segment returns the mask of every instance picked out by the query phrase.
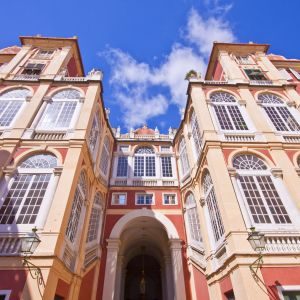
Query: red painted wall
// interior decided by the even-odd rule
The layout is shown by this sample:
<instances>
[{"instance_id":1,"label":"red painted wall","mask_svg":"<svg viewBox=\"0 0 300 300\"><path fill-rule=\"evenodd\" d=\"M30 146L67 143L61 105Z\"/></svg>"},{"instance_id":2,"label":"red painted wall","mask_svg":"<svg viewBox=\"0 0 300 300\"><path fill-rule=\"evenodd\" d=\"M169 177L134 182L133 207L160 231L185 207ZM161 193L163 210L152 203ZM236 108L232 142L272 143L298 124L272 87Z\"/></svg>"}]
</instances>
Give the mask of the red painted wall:
<instances>
[{"instance_id":1,"label":"red painted wall","mask_svg":"<svg viewBox=\"0 0 300 300\"><path fill-rule=\"evenodd\" d=\"M204 274L199 271L198 269L193 266L194 283L192 282L191 284L195 286L197 300L210 300L209 295L207 283L206 279Z\"/></svg>"},{"instance_id":2,"label":"red painted wall","mask_svg":"<svg viewBox=\"0 0 300 300\"><path fill-rule=\"evenodd\" d=\"M230 277L229 275L221 279L219 283L220 287L222 296L222 300L227 300L227 297L224 295L229 292L233 289Z\"/></svg>"},{"instance_id":3,"label":"red painted wall","mask_svg":"<svg viewBox=\"0 0 300 300\"><path fill-rule=\"evenodd\" d=\"M64 298L65 299L69 298L68 297L70 286L69 284L64 281L60 279L59 278L57 285L55 294L60 296Z\"/></svg>"},{"instance_id":4,"label":"red painted wall","mask_svg":"<svg viewBox=\"0 0 300 300\"><path fill-rule=\"evenodd\" d=\"M17 270L13 271L9 270L1 270L0 273L0 290L11 290L10 300L17 300L21 299L22 294L26 280L27 275L26 271L22 270Z\"/></svg>"},{"instance_id":5,"label":"red painted wall","mask_svg":"<svg viewBox=\"0 0 300 300\"><path fill-rule=\"evenodd\" d=\"M217 80L222 80L224 79L222 75L223 71L223 69L220 63L219 62L218 60L216 63L216 64L213 74L213 80L219 81Z\"/></svg>"},{"instance_id":6,"label":"red painted wall","mask_svg":"<svg viewBox=\"0 0 300 300\"><path fill-rule=\"evenodd\" d=\"M300 285L300 266L296 267L262 267L261 272L265 283L268 288L269 296L270 296L270 300L279 299L278 297L277 288L275 287L282 285Z\"/></svg>"},{"instance_id":7,"label":"red painted wall","mask_svg":"<svg viewBox=\"0 0 300 300\"><path fill-rule=\"evenodd\" d=\"M79 74L78 73L74 57L72 57L69 61L67 67L68 73L70 77L75 77Z\"/></svg>"},{"instance_id":8,"label":"red painted wall","mask_svg":"<svg viewBox=\"0 0 300 300\"><path fill-rule=\"evenodd\" d=\"M80 289L79 298L79 300L81 300L92 299L93 281L94 283L95 268L93 268L83 277Z\"/></svg>"}]
</instances>

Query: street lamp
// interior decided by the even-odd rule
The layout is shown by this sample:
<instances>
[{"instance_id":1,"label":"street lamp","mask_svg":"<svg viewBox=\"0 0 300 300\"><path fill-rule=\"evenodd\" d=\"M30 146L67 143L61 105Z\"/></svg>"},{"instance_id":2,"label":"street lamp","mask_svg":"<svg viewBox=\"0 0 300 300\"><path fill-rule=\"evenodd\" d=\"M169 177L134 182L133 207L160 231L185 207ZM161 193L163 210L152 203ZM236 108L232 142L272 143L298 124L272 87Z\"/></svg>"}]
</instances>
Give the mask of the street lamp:
<instances>
[{"instance_id":1,"label":"street lamp","mask_svg":"<svg viewBox=\"0 0 300 300\"><path fill-rule=\"evenodd\" d=\"M257 273L258 269L262 266L263 262L263 257L262 252L265 248L265 241L264 234L261 233L257 231L255 231L255 227L251 227L250 230L252 231L248 234L248 238L247 239L252 247L254 251L256 251L259 255L259 257L249 266L252 273L255 278L258 278Z\"/></svg>"},{"instance_id":2,"label":"street lamp","mask_svg":"<svg viewBox=\"0 0 300 300\"><path fill-rule=\"evenodd\" d=\"M40 243L41 241L37 233L37 231L36 227L32 229L32 233L29 234L21 238L21 252L23 255L23 266L28 269L30 274L32 278L37 280L37 281L39 292L42 298L42 292L40 287L45 288L45 284L41 270L38 266L34 265L30 260L30 257L34 252Z\"/></svg>"}]
</instances>

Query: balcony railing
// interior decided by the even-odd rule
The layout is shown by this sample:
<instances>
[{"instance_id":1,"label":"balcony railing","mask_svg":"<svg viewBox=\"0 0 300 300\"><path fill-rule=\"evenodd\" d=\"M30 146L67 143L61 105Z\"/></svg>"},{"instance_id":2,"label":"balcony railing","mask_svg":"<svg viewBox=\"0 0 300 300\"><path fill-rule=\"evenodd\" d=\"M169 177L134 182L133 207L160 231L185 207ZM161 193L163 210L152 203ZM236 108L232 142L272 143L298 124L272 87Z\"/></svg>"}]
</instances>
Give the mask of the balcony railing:
<instances>
[{"instance_id":1,"label":"balcony railing","mask_svg":"<svg viewBox=\"0 0 300 300\"><path fill-rule=\"evenodd\" d=\"M14 76L13 79L14 80L18 80L33 81L38 81L40 77L40 75L36 75L22 74L18 74Z\"/></svg>"},{"instance_id":2,"label":"balcony railing","mask_svg":"<svg viewBox=\"0 0 300 300\"><path fill-rule=\"evenodd\" d=\"M272 235L266 235L265 238L265 242L266 244L264 253L265 252L286 253L299 253L300 251L300 235L289 235L283 234L281 235L276 234Z\"/></svg>"},{"instance_id":3,"label":"balcony railing","mask_svg":"<svg viewBox=\"0 0 300 300\"><path fill-rule=\"evenodd\" d=\"M273 81L269 80L250 80L250 85L260 85L265 86L274 85Z\"/></svg>"},{"instance_id":4,"label":"balcony railing","mask_svg":"<svg viewBox=\"0 0 300 300\"><path fill-rule=\"evenodd\" d=\"M12 236L8 235L6 236L0 236L0 256L7 256L16 255L20 255L21 251L21 237L17 235L16 236Z\"/></svg>"},{"instance_id":5,"label":"balcony railing","mask_svg":"<svg viewBox=\"0 0 300 300\"><path fill-rule=\"evenodd\" d=\"M151 179L150 179L112 179L109 183L113 186L178 186L178 181L174 179L174 180Z\"/></svg>"}]
</instances>

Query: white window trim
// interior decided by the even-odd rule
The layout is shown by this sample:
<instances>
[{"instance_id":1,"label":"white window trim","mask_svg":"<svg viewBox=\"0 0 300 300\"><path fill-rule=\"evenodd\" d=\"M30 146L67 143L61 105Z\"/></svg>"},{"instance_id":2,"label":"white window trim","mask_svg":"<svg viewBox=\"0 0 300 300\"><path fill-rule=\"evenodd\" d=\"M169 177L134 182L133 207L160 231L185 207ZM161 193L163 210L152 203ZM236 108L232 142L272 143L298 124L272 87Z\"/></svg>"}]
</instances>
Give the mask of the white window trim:
<instances>
[{"instance_id":1,"label":"white window trim","mask_svg":"<svg viewBox=\"0 0 300 300\"><path fill-rule=\"evenodd\" d=\"M283 292L286 291L300 291L300 285L283 285L279 286L275 286L277 287L278 295L280 300L284 300Z\"/></svg>"},{"instance_id":2,"label":"white window trim","mask_svg":"<svg viewBox=\"0 0 300 300\"><path fill-rule=\"evenodd\" d=\"M288 107L286 104L286 103L279 104L271 103L264 103L260 105L266 120L269 125L276 133L276 134L285 135L299 135L300 133L300 131L281 131L277 130L275 126L265 110L264 107L276 107L274 106L281 107L286 107L297 122L300 126L300 114L298 110L292 107ZM286 126L286 123L282 118L280 114L279 114L281 119Z\"/></svg>"},{"instance_id":3,"label":"white window trim","mask_svg":"<svg viewBox=\"0 0 300 300\"><path fill-rule=\"evenodd\" d=\"M11 290L0 290L0 294L1 296L5 296L5 300L9 300L11 292L13 291Z\"/></svg>"},{"instance_id":4,"label":"white window trim","mask_svg":"<svg viewBox=\"0 0 300 300\"><path fill-rule=\"evenodd\" d=\"M13 117L9 126L0 126L1 131L2 130L14 128L13 127L17 119L19 119L20 116L24 109L26 105L26 99L20 99L19 101L23 100L23 102L18 111L16 115ZM16 101L13 99L8 99L6 100L12 101ZM0 99L0 101L5 100L5 99Z\"/></svg>"},{"instance_id":5,"label":"white window trim","mask_svg":"<svg viewBox=\"0 0 300 300\"><path fill-rule=\"evenodd\" d=\"M174 164L174 155L173 157L172 153L166 153L162 154L159 158L159 166L161 177L162 179L169 180L167 179L171 180L176 179L176 177L174 173L175 173L176 167ZM170 157L171 159L172 176L170 177L163 176L162 160L161 158L163 157Z\"/></svg>"},{"instance_id":6,"label":"white window trim","mask_svg":"<svg viewBox=\"0 0 300 300\"><path fill-rule=\"evenodd\" d=\"M155 205L155 194L150 192L146 192L140 193L142 192L136 192L135 195L135 205L141 206L146 205L148 206ZM140 195L152 195L152 203L150 204L145 204L147 203L142 204L138 204L137 202L139 194Z\"/></svg>"},{"instance_id":7,"label":"white window trim","mask_svg":"<svg viewBox=\"0 0 300 300\"><path fill-rule=\"evenodd\" d=\"M159 178L158 174L159 172L158 157L156 153L155 152L151 154L140 154L134 153L133 157L133 169L132 171L134 180L135 179L145 179L154 180ZM134 175L135 165L135 161L136 157L144 157L144 175L142 176L136 176ZM155 172L155 176L146 176L146 157L154 157Z\"/></svg>"},{"instance_id":8,"label":"white window trim","mask_svg":"<svg viewBox=\"0 0 300 300\"><path fill-rule=\"evenodd\" d=\"M296 230L300 227L300 223L297 216L298 215L298 211L282 181L280 178L276 178L271 174L269 170L259 170L255 171L251 170L237 170L237 174L252 176L270 176L278 194L290 218L292 223L288 224L278 224L274 223L266 224L255 223L252 218L252 216L245 199L240 182L236 177L231 177L234 188L236 192L237 197L247 228L255 227L256 229L267 232L282 231L292 230Z\"/></svg>"},{"instance_id":9,"label":"white window trim","mask_svg":"<svg viewBox=\"0 0 300 300\"><path fill-rule=\"evenodd\" d=\"M127 192L113 192L112 194L111 201L111 205L114 206L120 206L120 205L122 206L127 205ZM125 195L125 202L124 204L118 203L113 203L113 200L115 195Z\"/></svg>"},{"instance_id":10,"label":"white window trim","mask_svg":"<svg viewBox=\"0 0 300 300\"><path fill-rule=\"evenodd\" d=\"M177 193L169 192L171 193L166 192L164 193L162 193L162 204L165 206L174 206L178 205L178 200ZM175 203L173 204L166 204L164 201L164 196L167 195L175 195Z\"/></svg>"},{"instance_id":11,"label":"white window trim","mask_svg":"<svg viewBox=\"0 0 300 300\"><path fill-rule=\"evenodd\" d=\"M22 168L18 168L18 174L51 174L49 181L48 186L46 191L36 219L34 224L0 224L0 231L11 232L15 232L22 231L26 232L31 231L33 227L37 226L37 229L43 229L46 221L53 198L56 188L58 182L55 181L55 177L52 169L44 169ZM5 194L0 199L0 206L1 208L6 198L6 195L9 191L15 179L12 176L9 180ZM18 211L20 211L23 206L25 198L23 198Z\"/></svg>"}]
</instances>

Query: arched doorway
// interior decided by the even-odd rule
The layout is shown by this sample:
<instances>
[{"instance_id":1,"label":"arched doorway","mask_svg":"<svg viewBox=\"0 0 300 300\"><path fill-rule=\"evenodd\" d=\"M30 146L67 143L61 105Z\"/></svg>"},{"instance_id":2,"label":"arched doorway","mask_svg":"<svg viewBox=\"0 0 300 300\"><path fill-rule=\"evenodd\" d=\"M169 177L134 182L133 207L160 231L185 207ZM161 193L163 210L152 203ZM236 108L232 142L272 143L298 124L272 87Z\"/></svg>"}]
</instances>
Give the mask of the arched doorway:
<instances>
[{"instance_id":1,"label":"arched doorway","mask_svg":"<svg viewBox=\"0 0 300 300\"><path fill-rule=\"evenodd\" d=\"M109 300L141 300L139 299L148 300L185 300L185 286L183 272L181 244L176 228L173 224L167 217L160 213L145 209L142 209L130 212L123 216L115 225L108 240L103 296L102 299ZM144 255L145 290L142 294L140 285L141 281L142 261Z\"/></svg>"},{"instance_id":2,"label":"arched doorway","mask_svg":"<svg viewBox=\"0 0 300 300\"><path fill-rule=\"evenodd\" d=\"M152 256L145 254L143 248L141 250L142 254L135 257L131 259L127 265L126 270L125 286L124 299L127 300L160 300L163 298L162 291L162 285L160 265L158 261Z\"/></svg>"}]
</instances>

